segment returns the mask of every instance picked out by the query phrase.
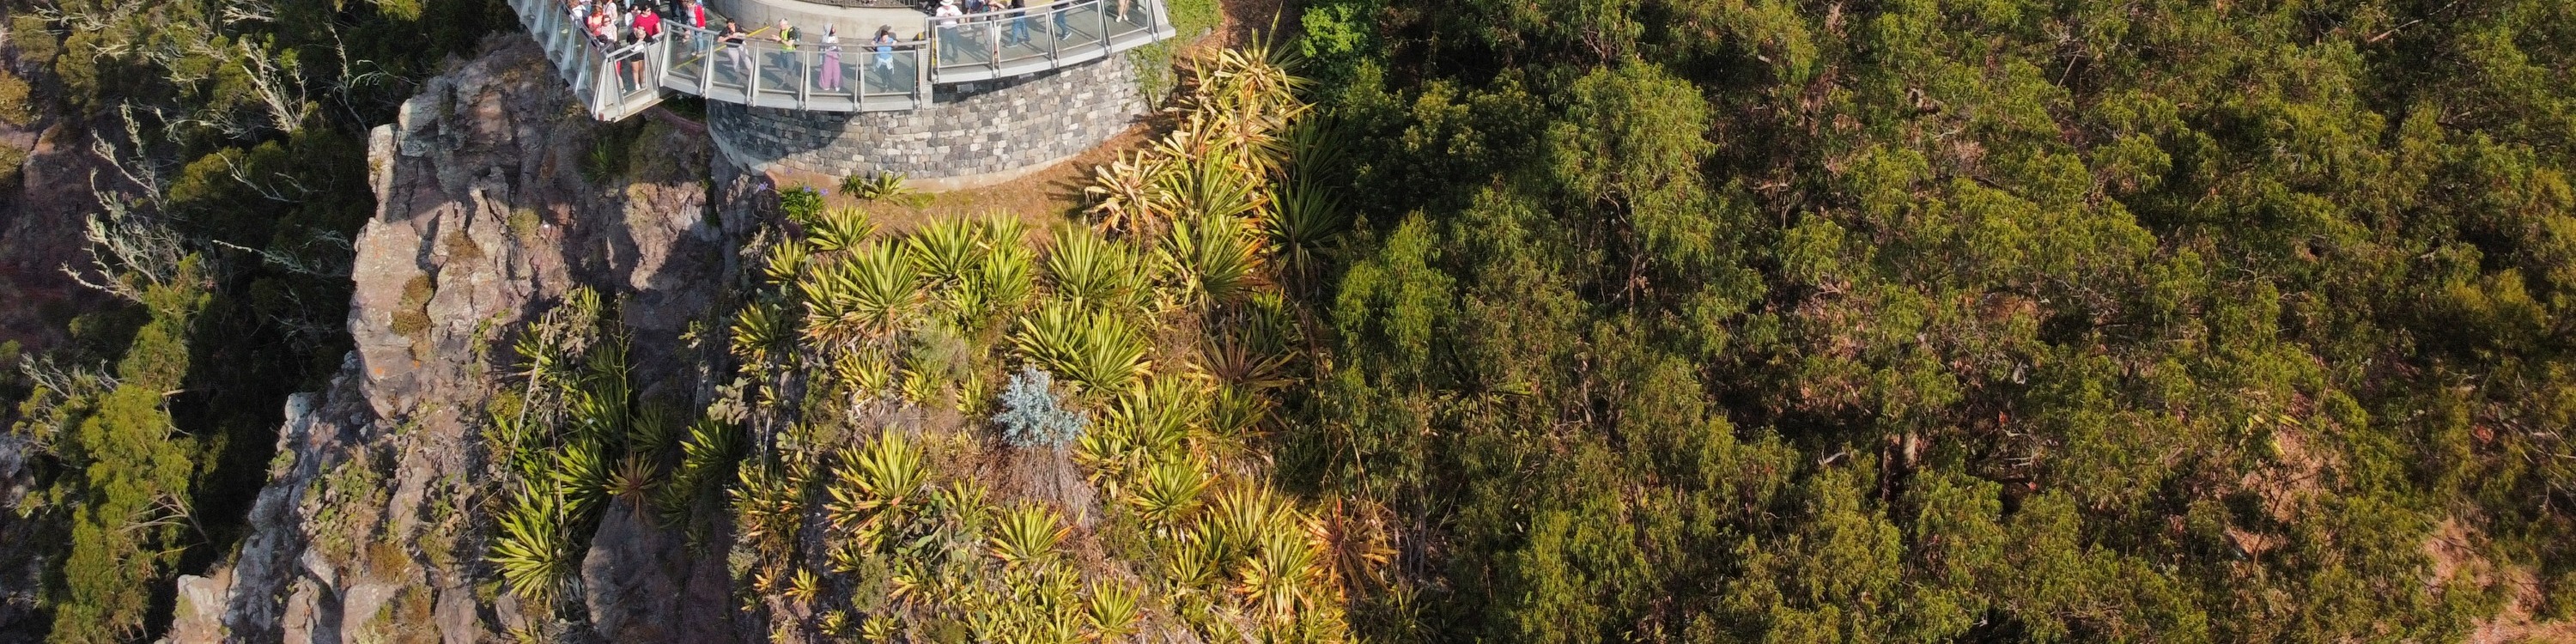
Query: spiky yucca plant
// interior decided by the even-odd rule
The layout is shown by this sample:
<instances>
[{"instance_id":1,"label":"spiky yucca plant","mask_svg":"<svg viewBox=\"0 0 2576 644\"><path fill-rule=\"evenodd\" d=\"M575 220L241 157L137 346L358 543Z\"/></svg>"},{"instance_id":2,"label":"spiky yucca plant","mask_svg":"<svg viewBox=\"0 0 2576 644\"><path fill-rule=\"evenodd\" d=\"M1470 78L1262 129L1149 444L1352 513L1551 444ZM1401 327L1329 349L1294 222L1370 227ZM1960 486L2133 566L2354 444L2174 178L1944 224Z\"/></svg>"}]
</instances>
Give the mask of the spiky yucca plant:
<instances>
[{"instance_id":1,"label":"spiky yucca plant","mask_svg":"<svg viewBox=\"0 0 2576 644\"><path fill-rule=\"evenodd\" d=\"M1322 256L1349 221L1348 213L1333 194L1309 181L1301 180L1279 186L1269 199L1270 209L1262 220L1262 231L1268 242L1267 247L1280 262L1282 269L1302 282L1310 278L1319 267Z\"/></svg>"},{"instance_id":2,"label":"spiky yucca plant","mask_svg":"<svg viewBox=\"0 0 2576 644\"><path fill-rule=\"evenodd\" d=\"M689 426L687 435L681 443L681 459L666 482L655 495L655 506L666 516L676 516L686 511L708 484L720 481L741 457L741 431L730 425L713 419L700 419Z\"/></svg>"},{"instance_id":3,"label":"spiky yucca plant","mask_svg":"<svg viewBox=\"0 0 2576 644\"><path fill-rule=\"evenodd\" d=\"M993 555L1007 564L1028 564L1052 557L1061 541L1069 534L1069 528L1063 525L1054 512L1044 506L1025 502L1003 513L989 544Z\"/></svg>"},{"instance_id":4,"label":"spiky yucca plant","mask_svg":"<svg viewBox=\"0 0 2576 644\"><path fill-rule=\"evenodd\" d=\"M1207 145L1196 150L1174 149L1164 152L1173 159L1169 169L1155 176L1154 196L1164 205L1159 209L1178 219L1247 216L1263 206L1267 196L1262 189L1261 168L1251 162L1247 153L1227 145ZM1190 145L1189 141L1176 132L1171 143L1157 145Z\"/></svg>"},{"instance_id":5,"label":"spiky yucca plant","mask_svg":"<svg viewBox=\"0 0 2576 644\"><path fill-rule=\"evenodd\" d=\"M1204 308L1233 301L1250 292L1259 281L1257 252L1239 220L1229 217L1199 217L1176 221L1157 252L1176 284L1177 295L1183 304L1196 308Z\"/></svg>"},{"instance_id":6,"label":"spiky yucca plant","mask_svg":"<svg viewBox=\"0 0 2576 644\"><path fill-rule=\"evenodd\" d=\"M1125 584L1105 581L1094 583L1091 587L1089 600L1086 605L1086 616L1099 641L1116 641L1136 633L1140 608L1140 593L1134 588Z\"/></svg>"},{"instance_id":7,"label":"spiky yucca plant","mask_svg":"<svg viewBox=\"0 0 2576 644\"><path fill-rule=\"evenodd\" d=\"M1146 523L1160 532L1169 530L1187 520L1198 506L1200 494L1208 484L1207 476L1196 464L1183 460L1154 465L1147 468L1126 500Z\"/></svg>"},{"instance_id":8,"label":"spiky yucca plant","mask_svg":"<svg viewBox=\"0 0 2576 644\"><path fill-rule=\"evenodd\" d=\"M763 275L771 284L784 285L793 283L802 273L811 258L811 247L801 240L789 239L772 245L768 249L763 265Z\"/></svg>"},{"instance_id":9,"label":"spiky yucca plant","mask_svg":"<svg viewBox=\"0 0 2576 644\"><path fill-rule=\"evenodd\" d=\"M912 196L914 192L907 183L908 174L902 173L880 173L861 175L854 175L844 178L841 186L845 193L857 198L871 201L899 199Z\"/></svg>"},{"instance_id":10,"label":"spiky yucca plant","mask_svg":"<svg viewBox=\"0 0 2576 644\"><path fill-rule=\"evenodd\" d=\"M890 245L872 244L853 250L848 257L814 273L800 285L808 302L806 337L820 343L846 346L884 342L912 322L912 314L924 298L919 289L920 275L900 250Z\"/></svg>"},{"instance_id":11,"label":"spiky yucca plant","mask_svg":"<svg viewBox=\"0 0 2576 644\"><path fill-rule=\"evenodd\" d=\"M772 352L789 333L784 315L773 306L754 302L744 307L737 315L730 329L730 353L744 364L744 368L751 369L769 362Z\"/></svg>"},{"instance_id":12,"label":"spiky yucca plant","mask_svg":"<svg viewBox=\"0 0 2576 644\"><path fill-rule=\"evenodd\" d=\"M1091 184L1084 187L1084 194L1095 202L1084 211L1094 217L1099 230L1132 235L1149 235L1158 230L1167 214L1161 200L1156 197L1160 176L1167 170L1167 159L1149 152L1120 153L1119 159L1094 168Z\"/></svg>"},{"instance_id":13,"label":"spiky yucca plant","mask_svg":"<svg viewBox=\"0 0 2576 644\"><path fill-rule=\"evenodd\" d=\"M928 474L922 450L900 434L889 433L865 445L843 449L831 470L836 484L828 489L832 499L826 507L830 522L844 529L854 529L880 515L882 510L902 508L920 490Z\"/></svg>"},{"instance_id":14,"label":"spiky yucca plant","mask_svg":"<svg viewBox=\"0 0 2576 644\"><path fill-rule=\"evenodd\" d=\"M1140 260L1127 244L1109 240L1090 230L1075 228L1062 231L1054 238L1052 247L1045 261L1045 268L1052 281L1056 297L1087 307L1116 309L1134 307L1145 287L1145 277L1141 270Z\"/></svg>"},{"instance_id":15,"label":"spiky yucca plant","mask_svg":"<svg viewBox=\"0 0 2576 644\"><path fill-rule=\"evenodd\" d=\"M1049 304L1021 320L1020 331L1011 338L1022 354L1051 372L1079 384L1089 391L1104 394L1121 391L1150 368L1144 337L1134 325L1119 315L1085 310L1067 303Z\"/></svg>"},{"instance_id":16,"label":"spiky yucca plant","mask_svg":"<svg viewBox=\"0 0 2576 644\"><path fill-rule=\"evenodd\" d=\"M847 208L837 208L824 211L815 217L807 227L807 236L815 250L825 252L842 251L859 247L877 231L877 227L864 212Z\"/></svg>"},{"instance_id":17,"label":"spiky yucca plant","mask_svg":"<svg viewBox=\"0 0 2576 644\"><path fill-rule=\"evenodd\" d=\"M953 284L964 278L982 258L986 248L980 223L965 219L935 219L922 226L904 239L904 252L919 274L936 287Z\"/></svg>"},{"instance_id":18,"label":"spiky yucca plant","mask_svg":"<svg viewBox=\"0 0 2576 644\"><path fill-rule=\"evenodd\" d=\"M1288 619L1320 594L1322 584L1319 552L1303 534L1293 531L1276 531L1262 534L1243 566L1240 581L1234 589L1257 613L1274 622Z\"/></svg>"},{"instance_id":19,"label":"spiky yucca plant","mask_svg":"<svg viewBox=\"0 0 2576 644\"><path fill-rule=\"evenodd\" d=\"M550 609L559 593L570 584L580 562L571 533L574 514L570 512L559 493L552 485L524 481L500 519L498 533L488 560L499 568L502 578L519 598L529 604Z\"/></svg>"}]
</instances>

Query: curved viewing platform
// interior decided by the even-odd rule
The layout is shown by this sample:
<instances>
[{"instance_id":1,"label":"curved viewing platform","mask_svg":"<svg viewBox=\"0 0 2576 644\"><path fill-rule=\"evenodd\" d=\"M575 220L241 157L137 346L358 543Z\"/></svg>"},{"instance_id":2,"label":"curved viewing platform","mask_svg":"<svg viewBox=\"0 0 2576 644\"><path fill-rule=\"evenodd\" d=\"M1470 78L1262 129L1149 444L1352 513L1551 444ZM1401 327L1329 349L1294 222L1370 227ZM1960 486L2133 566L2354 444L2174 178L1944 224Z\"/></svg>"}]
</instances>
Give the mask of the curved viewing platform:
<instances>
[{"instance_id":1,"label":"curved viewing platform","mask_svg":"<svg viewBox=\"0 0 2576 644\"><path fill-rule=\"evenodd\" d=\"M777 41L771 27L752 32L740 45L729 45L715 32L688 27L675 18L665 18L661 37L613 48L584 32L562 0L510 0L521 21L577 97L598 120L621 120L656 104L669 92L701 96L709 100L759 107L822 112L871 112L917 110L932 104L934 85L994 80L1041 73L1103 58L1176 36L1161 0L1079 0L1029 8L941 17L911 12L920 22L896 27L900 42L881 44L868 40L874 32L846 31L838 48L822 45L820 29L806 28L794 48Z\"/></svg>"}]
</instances>

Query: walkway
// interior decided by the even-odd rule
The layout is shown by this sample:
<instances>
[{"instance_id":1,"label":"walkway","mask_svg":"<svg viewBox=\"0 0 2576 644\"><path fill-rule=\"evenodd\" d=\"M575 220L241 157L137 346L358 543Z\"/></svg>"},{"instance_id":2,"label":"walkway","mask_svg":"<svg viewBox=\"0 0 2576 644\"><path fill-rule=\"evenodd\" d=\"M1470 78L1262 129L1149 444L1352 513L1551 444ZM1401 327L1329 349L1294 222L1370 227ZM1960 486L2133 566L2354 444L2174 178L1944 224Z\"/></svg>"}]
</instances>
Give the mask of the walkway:
<instances>
[{"instance_id":1,"label":"walkway","mask_svg":"<svg viewBox=\"0 0 2576 644\"><path fill-rule=\"evenodd\" d=\"M1079 0L1026 10L1023 17L1003 11L936 19L916 13L919 23L897 43L881 46L868 41L873 33L843 33L840 52L824 51L818 32L804 34L801 45L789 50L762 30L742 46L724 47L715 34L666 21L666 35L653 42L606 50L573 23L563 0L509 0L520 19L575 94L598 120L619 121L654 105L670 92L702 96L709 100L772 108L835 112L898 111L918 109L932 103L934 85L990 80L1032 74L1095 60L1175 36L1161 0Z\"/></svg>"}]
</instances>

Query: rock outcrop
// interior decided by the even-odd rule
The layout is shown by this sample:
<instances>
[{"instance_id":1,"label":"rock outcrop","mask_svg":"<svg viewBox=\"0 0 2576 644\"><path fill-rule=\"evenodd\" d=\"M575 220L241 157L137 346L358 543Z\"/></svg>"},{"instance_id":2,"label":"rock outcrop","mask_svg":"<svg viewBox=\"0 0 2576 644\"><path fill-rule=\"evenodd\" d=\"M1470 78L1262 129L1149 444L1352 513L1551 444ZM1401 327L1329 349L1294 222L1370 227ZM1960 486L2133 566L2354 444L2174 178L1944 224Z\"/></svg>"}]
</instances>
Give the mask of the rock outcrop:
<instances>
[{"instance_id":1,"label":"rock outcrop","mask_svg":"<svg viewBox=\"0 0 2576 644\"><path fill-rule=\"evenodd\" d=\"M480 419L483 404L509 369L509 356L493 350L512 330L576 288L589 287L617 301L616 317L634 340L639 382L675 400L704 400L679 340L690 322L708 317L738 268L730 250L750 226L749 202L760 181L715 159L702 133L653 121L603 126L582 113L524 34L496 38L481 57L429 82L371 142L369 164L380 208L357 241L355 292L347 323L357 346L328 390L291 399L270 476L248 521L253 529L228 567L180 579L178 609L168 639L180 642L476 642L528 624L485 562L488 515L501 497ZM733 641L722 553L694 555L680 535L613 516L603 522L584 567L586 621L570 631L608 641Z\"/></svg>"}]
</instances>

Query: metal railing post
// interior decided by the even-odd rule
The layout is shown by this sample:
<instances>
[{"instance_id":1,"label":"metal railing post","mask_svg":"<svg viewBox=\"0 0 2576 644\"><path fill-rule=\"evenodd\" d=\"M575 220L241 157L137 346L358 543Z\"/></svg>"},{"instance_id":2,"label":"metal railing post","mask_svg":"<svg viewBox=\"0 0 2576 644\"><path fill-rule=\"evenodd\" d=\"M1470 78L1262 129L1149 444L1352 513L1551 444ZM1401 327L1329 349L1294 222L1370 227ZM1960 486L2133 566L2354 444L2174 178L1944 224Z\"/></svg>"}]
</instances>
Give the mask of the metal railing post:
<instances>
[{"instance_id":1,"label":"metal railing post","mask_svg":"<svg viewBox=\"0 0 2576 644\"><path fill-rule=\"evenodd\" d=\"M914 86L914 100L916 109L931 105L934 101L932 65L924 63L920 49L915 49L916 82Z\"/></svg>"},{"instance_id":2,"label":"metal railing post","mask_svg":"<svg viewBox=\"0 0 2576 644\"><path fill-rule=\"evenodd\" d=\"M797 68L797 85L795 95L795 102L798 108L802 108L809 104L811 88L813 83L814 51L799 49L792 53L792 61Z\"/></svg>"}]
</instances>

